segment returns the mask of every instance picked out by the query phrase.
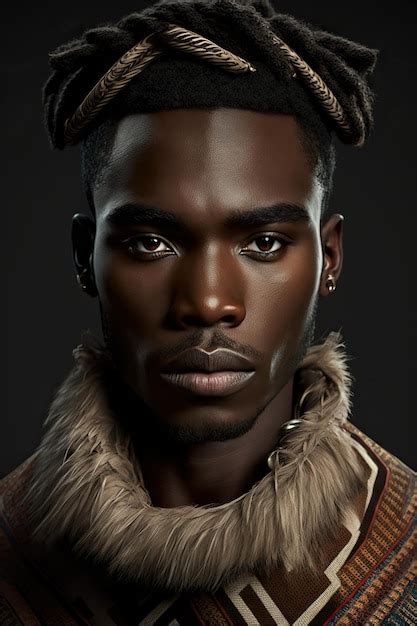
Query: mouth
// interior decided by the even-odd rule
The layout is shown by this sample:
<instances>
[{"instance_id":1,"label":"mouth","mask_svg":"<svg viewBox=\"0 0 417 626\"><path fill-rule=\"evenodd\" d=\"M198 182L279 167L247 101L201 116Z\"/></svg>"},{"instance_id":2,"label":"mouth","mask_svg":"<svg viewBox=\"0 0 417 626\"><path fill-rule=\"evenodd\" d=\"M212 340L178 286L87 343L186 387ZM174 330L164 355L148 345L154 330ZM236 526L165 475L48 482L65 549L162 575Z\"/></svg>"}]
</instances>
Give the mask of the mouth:
<instances>
[{"instance_id":1,"label":"mouth","mask_svg":"<svg viewBox=\"0 0 417 626\"><path fill-rule=\"evenodd\" d=\"M246 371L236 371L229 370L223 371L206 372L197 371L161 373L162 379L169 384L202 396L227 396L240 390L251 380L255 372L254 370Z\"/></svg>"}]
</instances>

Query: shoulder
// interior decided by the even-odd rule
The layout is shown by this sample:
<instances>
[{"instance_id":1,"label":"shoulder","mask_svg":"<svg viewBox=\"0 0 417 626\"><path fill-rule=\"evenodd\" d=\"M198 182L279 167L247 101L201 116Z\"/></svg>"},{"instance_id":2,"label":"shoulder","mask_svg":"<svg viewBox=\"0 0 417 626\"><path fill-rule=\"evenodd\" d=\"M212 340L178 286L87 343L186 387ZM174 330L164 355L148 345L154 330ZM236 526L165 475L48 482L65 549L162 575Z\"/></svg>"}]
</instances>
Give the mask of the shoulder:
<instances>
[{"instance_id":1,"label":"shoulder","mask_svg":"<svg viewBox=\"0 0 417 626\"><path fill-rule=\"evenodd\" d=\"M19 466L5 477L0 480L0 515L1 541L10 544L15 538L16 533L20 537L22 533L25 534L26 516L25 497L32 473L35 459L35 454L27 459Z\"/></svg>"},{"instance_id":2,"label":"shoulder","mask_svg":"<svg viewBox=\"0 0 417 626\"><path fill-rule=\"evenodd\" d=\"M390 451L386 449L375 440L361 430L350 421L347 421L344 425L344 429L348 431L355 440L360 442L368 451L372 452L372 456L377 456L379 460L385 464L390 469L408 477L411 482L415 486L417 477L417 473L410 467Z\"/></svg>"},{"instance_id":3,"label":"shoulder","mask_svg":"<svg viewBox=\"0 0 417 626\"><path fill-rule=\"evenodd\" d=\"M414 542L417 519L417 473L400 459L354 425L349 422L344 427L359 444L368 457L368 463L372 465L375 478L371 503L374 514L373 524L377 522L385 526L385 532L397 540L405 534L407 529L411 532ZM410 545L416 545L411 543L410 536Z\"/></svg>"},{"instance_id":4,"label":"shoulder","mask_svg":"<svg viewBox=\"0 0 417 626\"><path fill-rule=\"evenodd\" d=\"M37 558L36 546L31 531L26 501L26 497L34 467L36 455L33 455L0 481L0 622L6 624L38 626L48 623L62 624L64 626L72 626L77 623L58 598L48 579L47 572L40 567Z\"/></svg>"},{"instance_id":5,"label":"shoulder","mask_svg":"<svg viewBox=\"0 0 417 626\"><path fill-rule=\"evenodd\" d=\"M356 623L367 623L372 616L377 616L381 620L399 620L412 610L412 599L417 572L416 546L417 542L417 473L397 457L349 422L344 427L360 445L372 469L369 479L369 486L366 512L361 524L359 537L349 558L339 573L342 584L338 597L340 604L334 616L343 620L343 616L348 616Z\"/></svg>"},{"instance_id":6,"label":"shoulder","mask_svg":"<svg viewBox=\"0 0 417 626\"><path fill-rule=\"evenodd\" d=\"M25 590L30 578L25 572L27 568L22 548L29 538L25 530L25 513L23 507L24 496L33 464L32 456L0 481L0 596L1 616L7 623L26 624L40 624L25 598Z\"/></svg>"}]
</instances>

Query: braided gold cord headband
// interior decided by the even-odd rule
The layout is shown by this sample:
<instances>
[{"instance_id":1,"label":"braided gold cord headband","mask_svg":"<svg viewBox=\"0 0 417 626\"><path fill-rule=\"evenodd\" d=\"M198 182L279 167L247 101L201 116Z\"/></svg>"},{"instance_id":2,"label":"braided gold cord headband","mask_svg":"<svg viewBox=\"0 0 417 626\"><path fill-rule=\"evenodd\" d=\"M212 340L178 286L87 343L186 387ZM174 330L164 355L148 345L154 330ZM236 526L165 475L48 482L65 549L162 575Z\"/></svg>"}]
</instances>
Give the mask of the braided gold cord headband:
<instances>
[{"instance_id":1,"label":"braided gold cord headband","mask_svg":"<svg viewBox=\"0 0 417 626\"><path fill-rule=\"evenodd\" d=\"M74 143L77 139L80 132L96 115L131 79L142 71L152 61L164 52L153 40L153 35L149 35L125 53L104 75L90 91L79 106L72 117L66 120L64 127L64 138L66 143ZM187 29L174 25L170 26L161 34L172 47L188 52L219 66L228 71L237 73L257 70L251 64L233 53L222 48L213 42Z\"/></svg>"},{"instance_id":2,"label":"braided gold cord headband","mask_svg":"<svg viewBox=\"0 0 417 626\"><path fill-rule=\"evenodd\" d=\"M154 40L154 35L149 35L125 53L103 76L90 91L71 117L66 120L64 126L64 139L67 144L76 143L80 133L101 110L111 100L129 83L131 79L142 71L155 59L163 54L163 50ZM206 38L180 26L169 24L166 30L159 34L173 48L190 53L202 59L219 66L229 72L238 73L253 72L257 69L244 59L223 48ZM351 129L343 110L336 97L316 72L293 50L273 33L273 41L279 48L293 67L295 74L301 76L326 113L336 124L347 138L351 134ZM354 145L363 145L365 135L363 121L360 115L362 128L361 137Z\"/></svg>"},{"instance_id":3,"label":"braided gold cord headband","mask_svg":"<svg viewBox=\"0 0 417 626\"><path fill-rule=\"evenodd\" d=\"M344 112L341 106L333 92L328 87L319 75L292 49L273 33L273 41L280 49L284 55L291 63L299 76L303 78L326 112L336 123L336 124L346 136L350 135L351 129ZM361 134L360 138L354 145L359 146L363 145L365 137L365 129L362 116L359 116L361 127Z\"/></svg>"},{"instance_id":4,"label":"braided gold cord headband","mask_svg":"<svg viewBox=\"0 0 417 626\"><path fill-rule=\"evenodd\" d=\"M71 118L67 119L64 126L64 139L66 143L74 143L80 132L119 91L135 76L141 72L150 62L162 54L162 50L157 49L150 40L150 36L148 36L124 54L104 75L99 81L90 91L79 106Z\"/></svg>"},{"instance_id":5,"label":"braided gold cord headband","mask_svg":"<svg viewBox=\"0 0 417 626\"><path fill-rule=\"evenodd\" d=\"M250 63L229 51L219 46L213 42L193 32L181 27L171 24L167 30L162 33L162 35L172 47L186 52L190 52L207 61L218 65L224 69L231 72L238 73L250 71L255 72L256 70Z\"/></svg>"}]
</instances>

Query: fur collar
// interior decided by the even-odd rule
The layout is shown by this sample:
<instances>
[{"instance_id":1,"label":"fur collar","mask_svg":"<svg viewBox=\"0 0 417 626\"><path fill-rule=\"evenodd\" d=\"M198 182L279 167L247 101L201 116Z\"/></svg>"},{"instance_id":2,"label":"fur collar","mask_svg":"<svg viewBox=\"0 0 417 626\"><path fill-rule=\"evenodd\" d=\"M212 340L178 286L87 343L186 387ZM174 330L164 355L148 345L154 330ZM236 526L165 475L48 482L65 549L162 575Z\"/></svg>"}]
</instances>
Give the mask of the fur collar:
<instances>
[{"instance_id":1,"label":"fur collar","mask_svg":"<svg viewBox=\"0 0 417 626\"><path fill-rule=\"evenodd\" d=\"M316 567L323 556L322 546L336 537L341 525L354 510L354 499L363 486L363 470L343 424L348 419L351 382L340 336L332 332L322 344L310 347L297 373L302 391L294 416L302 417L302 424L288 435L276 466L242 496L225 504L204 506L154 507L141 478L140 468L129 435L111 412L106 393L105 375L109 365L105 352L97 347L82 345L74 350L75 366L58 391L45 424L46 430L38 450L29 498L38 536L46 542L66 537L78 553L106 563L111 573L131 582L140 582L175 592L193 589L213 590L244 572L269 569L280 563L289 571L294 568Z\"/></svg>"}]
</instances>

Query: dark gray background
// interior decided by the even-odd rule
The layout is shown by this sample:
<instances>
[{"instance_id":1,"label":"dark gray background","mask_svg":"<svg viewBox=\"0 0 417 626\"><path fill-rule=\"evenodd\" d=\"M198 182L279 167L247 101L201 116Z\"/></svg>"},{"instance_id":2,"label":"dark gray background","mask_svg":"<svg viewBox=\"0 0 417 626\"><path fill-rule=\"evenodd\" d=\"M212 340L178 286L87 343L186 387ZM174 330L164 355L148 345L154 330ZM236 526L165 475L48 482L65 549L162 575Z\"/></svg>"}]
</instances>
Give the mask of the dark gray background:
<instances>
[{"instance_id":1,"label":"dark gray background","mask_svg":"<svg viewBox=\"0 0 417 626\"><path fill-rule=\"evenodd\" d=\"M376 3L356 0L332 3L282 0L278 9L381 50L374 85L377 93L374 134L363 150L340 145L332 209L345 215L345 266L335 294L321 303L318 333L342 327L355 379L353 422L381 445L415 468L416 362L415 250L416 238L416 121L415 117L416 71L415 33L417 6L414 0ZM3 287L6 316L5 329L7 371L0 431L0 475L8 472L35 449L52 394L72 364L71 350L79 341L82 329L98 327L97 302L82 295L75 281L70 248L70 223L72 212L88 210L80 186L78 148L51 153L43 127L40 92L48 73L47 53L55 47L80 33L84 28L119 18L150 3L123 0L75 1L68 3L8 3L3 11L1 50L2 89L1 102L3 173L2 191L3 205L2 252L5 271Z\"/></svg>"}]
</instances>

